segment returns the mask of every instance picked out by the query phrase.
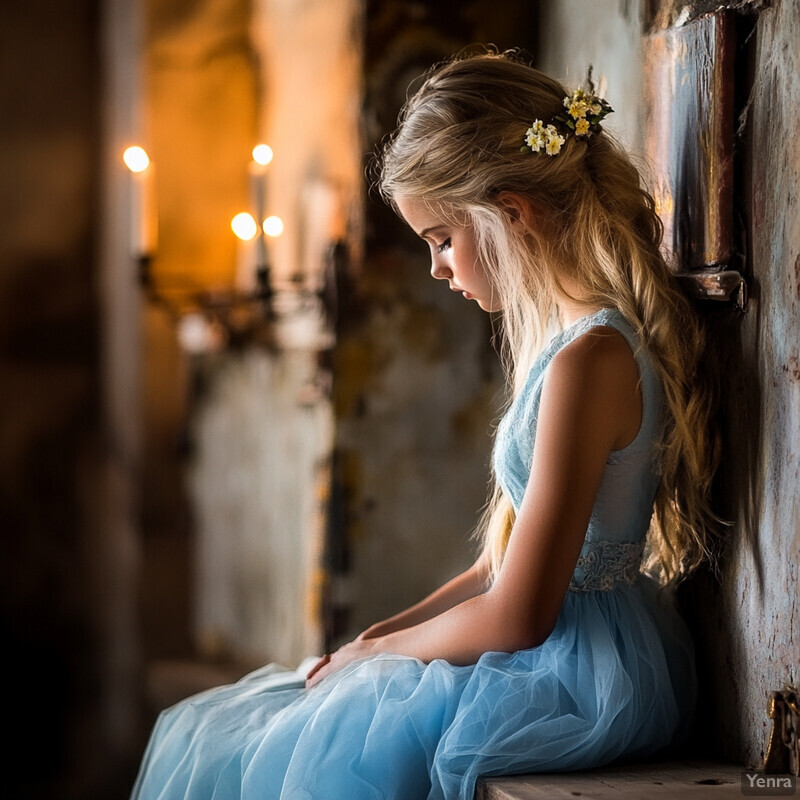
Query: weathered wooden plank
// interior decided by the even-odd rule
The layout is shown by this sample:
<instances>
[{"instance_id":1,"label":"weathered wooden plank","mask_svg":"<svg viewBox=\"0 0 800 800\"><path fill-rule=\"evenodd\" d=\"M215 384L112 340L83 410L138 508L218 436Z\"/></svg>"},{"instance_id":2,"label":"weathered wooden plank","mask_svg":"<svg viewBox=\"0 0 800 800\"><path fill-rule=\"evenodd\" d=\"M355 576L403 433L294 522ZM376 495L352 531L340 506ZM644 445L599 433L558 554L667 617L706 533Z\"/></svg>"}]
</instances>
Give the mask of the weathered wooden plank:
<instances>
[{"instance_id":1,"label":"weathered wooden plank","mask_svg":"<svg viewBox=\"0 0 800 800\"><path fill-rule=\"evenodd\" d=\"M667 798L741 798L741 775L743 768L738 765L714 762L674 762L636 764L572 773L545 774L481 779L476 791L475 800L537 800L580 797L584 800L609 800L622 797L639 798L648 797Z\"/></svg>"},{"instance_id":2,"label":"weathered wooden plank","mask_svg":"<svg viewBox=\"0 0 800 800\"><path fill-rule=\"evenodd\" d=\"M729 14L723 11L705 16L684 26L656 32L645 39L646 151L654 172L654 195L664 227L665 253L676 271L730 263L733 243L733 87L735 47L735 27Z\"/></svg>"}]
</instances>

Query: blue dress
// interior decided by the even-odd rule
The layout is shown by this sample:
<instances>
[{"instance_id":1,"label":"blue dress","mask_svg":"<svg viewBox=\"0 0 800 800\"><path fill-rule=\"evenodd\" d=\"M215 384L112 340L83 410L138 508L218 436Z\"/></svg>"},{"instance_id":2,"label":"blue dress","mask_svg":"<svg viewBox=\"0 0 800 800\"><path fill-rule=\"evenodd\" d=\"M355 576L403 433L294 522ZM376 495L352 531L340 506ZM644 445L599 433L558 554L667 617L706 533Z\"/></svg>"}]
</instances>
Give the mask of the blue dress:
<instances>
[{"instance_id":1,"label":"blue dress","mask_svg":"<svg viewBox=\"0 0 800 800\"><path fill-rule=\"evenodd\" d=\"M229 686L213 689L185 700L162 713L154 729L133 792L134 800L237 800L309 799L320 800L472 800L478 776L582 769L647 755L668 746L685 733L694 707L695 683L692 646L686 627L652 581L638 571L658 480L657 448L662 427L663 399L657 376L630 326L616 310L604 309L572 324L552 339L533 366L525 384L499 425L493 459L499 481L518 510L528 477L544 372L556 352L596 325L612 326L623 335L633 349L642 382L643 423L631 445L610 454L577 565L554 630L541 646L513 653L487 652L474 665L457 667L439 659L427 664L410 657L379 655L352 664L312 688L274 689L277 667L268 666Z\"/></svg>"}]
</instances>

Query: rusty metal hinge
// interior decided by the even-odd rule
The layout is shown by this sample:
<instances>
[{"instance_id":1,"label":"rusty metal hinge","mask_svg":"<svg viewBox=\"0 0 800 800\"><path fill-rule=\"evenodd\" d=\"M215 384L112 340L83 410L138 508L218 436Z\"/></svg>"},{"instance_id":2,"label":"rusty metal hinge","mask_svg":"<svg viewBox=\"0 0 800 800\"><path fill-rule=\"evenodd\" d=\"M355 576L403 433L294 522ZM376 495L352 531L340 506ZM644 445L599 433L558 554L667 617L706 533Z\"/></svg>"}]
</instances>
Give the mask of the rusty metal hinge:
<instances>
[{"instance_id":1,"label":"rusty metal hinge","mask_svg":"<svg viewBox=\"0 0 800 800\"><path fill-rule=\"evenodd\" d=\"M688 294L699 299L732 302L739 311L744 311L747 305L748 295L748 286L742 274L735 270L715 268L709 268L677 273L676 277Z\"/></svg>"},{"instance_id":2,"label":"rusty metal hinge","mask_svg":"<svg viewBox=\"0 0 800 800\"><path fill-rule=\"evenodd\" d=\"M796 686L788 683L783 690L770 693L767 705L767 715L772 721L772 728L769 735L763 768L764 773L790 773L797 777L800 772L800 695Z\"/></svg>"}]
</instances>

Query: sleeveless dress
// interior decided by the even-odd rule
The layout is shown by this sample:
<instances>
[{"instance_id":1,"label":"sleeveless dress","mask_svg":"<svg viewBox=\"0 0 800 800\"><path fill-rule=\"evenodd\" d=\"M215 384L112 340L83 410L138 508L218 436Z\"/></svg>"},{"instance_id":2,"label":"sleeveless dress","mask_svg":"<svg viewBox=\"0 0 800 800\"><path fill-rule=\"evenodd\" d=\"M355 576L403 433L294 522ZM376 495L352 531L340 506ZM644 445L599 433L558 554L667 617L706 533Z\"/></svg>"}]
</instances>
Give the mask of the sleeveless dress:
<instances>
[{"instance_id":1,"label":"sleeveless dress","mask_svg":"<svg viewBox=\"0 0 800 800\"><path fill-rule=\"evenodd\" d=\"M493 458L499 481L518 510L529 474L541 388L547 366L558 351L595 326L611 326L631 345L641 378L644 421L631 445L610 454L580 556L553 632L541 646L513 653L487 652L472 666L454 666L440 659L426 664L414 658L384 654L355 662L310 689L274 689L280 668L270 664L230 686L211 689L162 712L151 736L133 792L134 800L237 800L308 800L472 800L478 776L582 769L645 756L676 742L687 732L695 702L693 651L688 632L670 603L638 569L659 477L656 455L662 427L663 399L658 378L630 326L616 309L604 309L572 324L554 337L533 365L526 383L499 424Z\"/></svg>"}]
</instances>

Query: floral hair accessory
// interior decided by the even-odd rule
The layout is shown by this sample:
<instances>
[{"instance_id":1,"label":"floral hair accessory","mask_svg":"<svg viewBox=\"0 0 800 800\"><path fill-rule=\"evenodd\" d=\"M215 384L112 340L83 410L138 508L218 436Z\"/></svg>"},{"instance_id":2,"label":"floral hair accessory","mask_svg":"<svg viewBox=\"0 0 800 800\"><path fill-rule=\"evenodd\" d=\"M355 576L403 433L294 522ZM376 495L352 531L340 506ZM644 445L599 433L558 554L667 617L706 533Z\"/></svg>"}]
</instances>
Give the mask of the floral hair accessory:
<instances>
[{"instance_id":1,"label":"floral hair accessory","mask_svg":"<svg viewBox=\"0 0 800 800\"><path fill-rule=\"evenodd\" d=\"M533 124L527 131L525 135L525 144L521 149L522 152L540 152L543 150L549 155L555 155L559 153L565 141L564 136L560 135L555 126L551 124L545 126L541 120L536 120Z\"/></svg>"},{"instance_id":2,"label":"floral hair accessory","mask_svg":"<svg viewBox=\"0 0 800 800\"><path fill-rule=\"evenodd\" d=\"M539 153L543 151L550 156L555 156L560 152L567 136L588 139L591 135L602 131L601 122L613 109L607 102L596 95L590 68L586 89L578 89L564 98L563 105L566 110L565 115L556 115L550 124L546 125L540 120L535 120L531 127L526 131L521 152L528 153Z\"/></svg>"}]
</instances>

